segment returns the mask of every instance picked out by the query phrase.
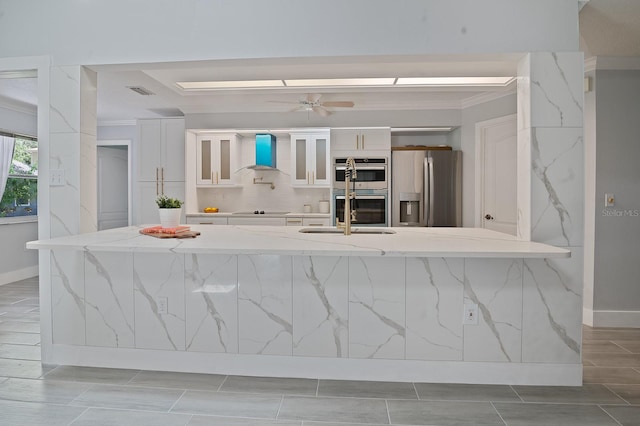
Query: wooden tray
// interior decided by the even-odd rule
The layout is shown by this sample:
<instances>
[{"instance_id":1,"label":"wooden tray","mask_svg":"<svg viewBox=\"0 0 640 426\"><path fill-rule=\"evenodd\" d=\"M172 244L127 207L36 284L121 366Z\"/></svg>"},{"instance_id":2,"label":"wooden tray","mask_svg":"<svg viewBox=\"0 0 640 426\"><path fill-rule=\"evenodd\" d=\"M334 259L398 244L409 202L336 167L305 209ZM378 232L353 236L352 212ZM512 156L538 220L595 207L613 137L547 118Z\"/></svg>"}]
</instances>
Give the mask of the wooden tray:
<instances>
[{"instance_id":1,"label":"wooden tray","mask_svg":"<svg viewBox=\"0 0 640 426\"><path fill-rule=\"evenodd\" d=\"M194 238L201 234L197 231L188 231L177 233L160 233L156 232L152 233L147 233L140 230L141 234L150 236L163 239L170 238L176 238L180 239L189 238Z\"/></svg>"}]
</instances>

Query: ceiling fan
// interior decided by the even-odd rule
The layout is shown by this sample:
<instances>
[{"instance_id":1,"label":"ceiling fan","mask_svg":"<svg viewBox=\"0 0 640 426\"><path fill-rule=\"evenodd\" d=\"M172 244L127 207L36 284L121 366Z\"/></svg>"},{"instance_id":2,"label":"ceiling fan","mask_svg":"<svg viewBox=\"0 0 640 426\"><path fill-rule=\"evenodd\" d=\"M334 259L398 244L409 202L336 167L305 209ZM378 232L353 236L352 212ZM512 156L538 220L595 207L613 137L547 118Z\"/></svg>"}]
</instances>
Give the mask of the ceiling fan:
<instances>
[{"instance_id":1,"label":"ceiling fan","mask_svg":"<svg viewBox=\"0 0 640 426\"><path fill-rule=\"evenodd\" d=\"M275 101L270 102L297 104L299 105L289 112L302 111L312 111L324 117L331 115L333 112L325 108L332 108L333 107L350 108L354 106L354 102L350 101L333 101L321 102L321 94L307 94L306 98L298 101L299 102Z\"/></svg>"}]
</instances>

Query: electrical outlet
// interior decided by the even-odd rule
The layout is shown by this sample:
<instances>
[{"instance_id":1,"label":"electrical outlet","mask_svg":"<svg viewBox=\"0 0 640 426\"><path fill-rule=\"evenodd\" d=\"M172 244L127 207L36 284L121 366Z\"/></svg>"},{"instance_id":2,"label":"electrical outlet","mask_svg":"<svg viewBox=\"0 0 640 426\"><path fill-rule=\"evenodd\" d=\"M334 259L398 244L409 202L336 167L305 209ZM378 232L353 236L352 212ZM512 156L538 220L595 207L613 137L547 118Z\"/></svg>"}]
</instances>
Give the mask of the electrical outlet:
<instances>
[{"instance_id":1,"label":"electrical outlet","mask_svg":"<svg viewBox=\"0 0 640 426\"><path fill-rule=\"evenodd\" d=\"M464 305L464 309L463 324L466 325L478 325L478 305L471 303Z\"/></svg>"},{"instance_id":2,"label":"electrical outlet","mask_svg":"<svg viewBox=\"0 0 640 426\"><path fill-rule=\"evenodd\" d=\"M65 170L63 169L51 169L50 172L50 186L64 186L65 182Z\"/></svg>"},{"instance_id":3,"label":"electrical outlet","mask_svg":"<svg viewBox=\"0 0 640 426\"><path fill-rule=\"evenodd\" d=\"M158 314L168 314L168 298L166 297L158 297L156 302L157 304Z\"/></svg>"},{"instance_id":4,"label":"electrical outlet","mask_svg":"<svg viewBox=\"0 0 640 426\"><path fill-rule=\"evenodd\" d=\"M615 206L615 195L612 193L605 193L605 207L611 207Z\"/></svg>"}]
</instances>

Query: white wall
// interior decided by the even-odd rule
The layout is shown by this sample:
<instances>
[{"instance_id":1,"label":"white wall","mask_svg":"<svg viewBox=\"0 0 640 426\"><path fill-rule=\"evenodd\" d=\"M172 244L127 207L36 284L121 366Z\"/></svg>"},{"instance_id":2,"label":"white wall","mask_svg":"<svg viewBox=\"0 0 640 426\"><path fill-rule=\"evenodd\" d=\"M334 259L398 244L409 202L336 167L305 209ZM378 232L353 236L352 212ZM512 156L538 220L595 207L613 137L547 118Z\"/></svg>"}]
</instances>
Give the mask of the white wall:
<instances>
[{"instance_id":1,"label":"white wall","mask_svg":"<svg viewBox=\"0 0 640 426\"><path fill-rule=\"evenodd\" d=\"M640 168L637 163L640 158L640 121L637 116L640 109L640 71L619 71L597 70L595 88L597 100L596 109L596 176L595 203L595 247L593 311L635 311L636 327L640 318L640 286L638 280L640 269L638 242L640 238L640 216L635 216L635 212L640 212ZM615 193L615 207L604 209L604 193ZM623 216L607 216L605 212L622 212ZM631 216L624 216L625 212L632 212Z\"/></svg>"},{"instance_id":2,"label":"white wall","mask_svg":"<svg viewBox=\"0 0 640 426\"><path fill-rule=\"evenodd\" d=\"M0 285L17 280L37 275L38 252L24 249L25 243L38 239L38 222L16 223L10 219L0 219L0 267ZM6 108L0 106L0 129L12 132L29 135L37 135L37 122L35 114L17 111Z\"/></svg>"},{"instance_id":3,"label":"white wall","mask_svg":"<svg viewBox=\"0 0 640 426\"><path fill-rule=\"evenodd\" d=\"M475 198L475 153L476 145L475 124L479 122L517 113L517 95L513 94L489 102L467 108L462 110L462 125L460 129L461 135L461 148L463 152L463 226L467 227L471 227L475 226L474 214Z\"/></svg>"}]
</instances>

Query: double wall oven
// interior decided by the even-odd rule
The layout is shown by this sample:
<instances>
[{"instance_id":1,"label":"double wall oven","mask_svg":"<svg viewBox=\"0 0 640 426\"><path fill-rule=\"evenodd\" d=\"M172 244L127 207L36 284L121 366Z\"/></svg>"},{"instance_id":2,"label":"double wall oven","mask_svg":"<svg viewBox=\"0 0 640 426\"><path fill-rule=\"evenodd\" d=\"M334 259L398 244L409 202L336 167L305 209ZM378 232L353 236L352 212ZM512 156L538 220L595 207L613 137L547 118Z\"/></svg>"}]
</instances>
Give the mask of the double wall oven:
<instances>
[{"instance_id":1,"label":"double wall oven","mask_svg":"<svg viewBox=\"0 0 640 426\"><path fill-rule=\"evenodd\" d=\"M355 220L351 222L353 226L389 226L389 207L388 198L389 180L388 159L384 157L362 158L354 158L356 169L356 178L352 180L349 191L356 193L355 198L352 202L351 209L355 211ZM345 174L347 158L334 158L332 173L333 173L333 223L335 227L337 220L344 221L345 197Z\"/></svg>"}]
</instances>

